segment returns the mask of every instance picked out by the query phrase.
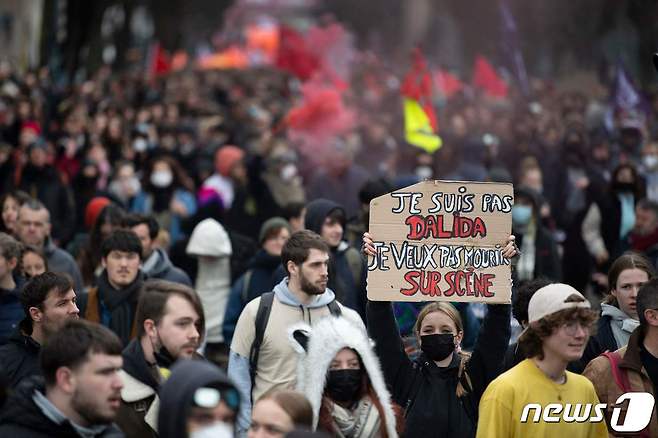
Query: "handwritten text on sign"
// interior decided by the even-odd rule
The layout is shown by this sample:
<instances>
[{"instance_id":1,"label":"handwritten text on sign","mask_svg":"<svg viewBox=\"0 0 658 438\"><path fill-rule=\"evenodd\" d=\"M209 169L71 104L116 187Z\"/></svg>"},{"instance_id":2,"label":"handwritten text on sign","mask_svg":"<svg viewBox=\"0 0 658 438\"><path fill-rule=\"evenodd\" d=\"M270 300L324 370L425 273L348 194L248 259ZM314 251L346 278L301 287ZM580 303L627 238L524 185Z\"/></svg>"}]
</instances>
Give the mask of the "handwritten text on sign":
<instances>
[{"instance_id":1,"label":"handwritten text on sign","mask_svg":"<svg viewBox=\"0 0 658 438\"><path fill-rule=\"evenodd\" d=\"M511 280L510 261L502 257L502 250L511 231L511 212L513 204L513 190L511 184L426 181L374 199L370 206L370 232L374 239L377 255L369 260L368 299L379 301L422 301L433 300L497 302L509 302Z\"/></svg>"}]
</instances>

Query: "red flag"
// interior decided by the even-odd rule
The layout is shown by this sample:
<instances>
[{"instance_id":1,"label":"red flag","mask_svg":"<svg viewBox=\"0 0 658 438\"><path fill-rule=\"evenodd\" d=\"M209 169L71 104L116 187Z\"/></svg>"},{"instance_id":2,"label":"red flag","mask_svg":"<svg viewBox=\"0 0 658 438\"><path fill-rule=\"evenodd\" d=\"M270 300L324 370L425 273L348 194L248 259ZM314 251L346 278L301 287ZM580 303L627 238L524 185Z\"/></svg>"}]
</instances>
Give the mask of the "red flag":
<instances>
[{"instance_id":1,"label":"red flag","mask_svg":"<svg viewBox=\"0 0 658 438\"><path fill-rule=\"evenodd\" d=\"M152 77L164 75L170 72L171 68L171 62L169 54L163 49L159 42L154 42L151 47L151 56L149 70L151 78Z\"/></svg>"},{"instance_id":2,"label":"red flag","mask_svg":"<svg viewBox=\"0 0 658 438\"><path fill-rule=\"evenodd\" d=\"M434 72L434 79L438 89L441 94L447 98L451 97L463 89L464 84L454 75L446 71L437 68Z\"/></svg>"},{"instance_id":3,"label":"red flag","mask_svg":"<svg viewBox=\"0 0 658 438\"><path fill-rule=\"evenodd\" d=\"M475 63L473 77L473 85L478 88L482 89L487 95L494 97L502 98L506 97L508 93L508 89L507 85L502 78L499 77L495 70L487 60L482 55L477 55Z\"/></svg>"},{"instance_id":4,"label":"red flag","mask_svg":"<svg viewBox=\"0 0 658 438\"><path fill-rule=\"evenodd\" d=\"M288 27L282 26L279 30L279 48L276 59L276 66L281 69L291 73L303 81L309 80L320 65L320 60L311 50L307 45L303 36L299 33Z\"/></svg>"},{"instance_id":5,"label":"red flag","mask_svg":"<svg viewBox=\"0 0 658 438\"><path fill-rule=\"evenodd\" d=\"M438 121L432 103L432 78L426 62L420 50L417 47L413 52L413 59L411 68L403 80L401 87L401 92L403 96L416 101L421 105L429 120L434 132L438 132Z\"/></svg>"}]
</instances>

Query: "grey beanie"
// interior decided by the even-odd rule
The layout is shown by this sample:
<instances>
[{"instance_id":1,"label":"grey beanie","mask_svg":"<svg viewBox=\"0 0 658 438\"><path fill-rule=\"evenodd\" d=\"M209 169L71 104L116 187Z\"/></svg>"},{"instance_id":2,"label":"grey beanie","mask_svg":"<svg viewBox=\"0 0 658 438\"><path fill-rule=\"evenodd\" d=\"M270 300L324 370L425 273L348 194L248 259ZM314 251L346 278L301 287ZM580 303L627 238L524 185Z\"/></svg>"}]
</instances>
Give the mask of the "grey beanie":
<instances>
[{"instance_id":1,"label":"grey beanie","mask_svg":"<svg viewBox=\"0 0 658 438\"><path fill-rule=\"evenodd\" d=\"M281 217L272 217L263 223L260 230L259 235L259 244L263 243L267 235L272 229L281 228L286 228L290 232L291 230L289 222L285 219Z\"/></svg>"}]
</instances>

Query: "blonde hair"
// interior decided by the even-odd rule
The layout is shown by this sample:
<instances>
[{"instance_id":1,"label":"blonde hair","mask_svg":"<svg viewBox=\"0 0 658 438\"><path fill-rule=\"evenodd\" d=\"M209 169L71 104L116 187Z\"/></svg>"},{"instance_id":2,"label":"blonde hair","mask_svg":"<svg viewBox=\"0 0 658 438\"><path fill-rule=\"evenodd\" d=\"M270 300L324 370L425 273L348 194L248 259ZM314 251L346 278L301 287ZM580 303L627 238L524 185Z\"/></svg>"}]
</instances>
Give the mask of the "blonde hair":
<instances>
[{"instance_id":1,"label":"blonde hair","mask_svg":"<svg viewBox=\"0 0 658 438\"><path fill-rule=\"evenodd\" d=\"M424 318L431 313L437 312L441 312L447 315L453 322L459 332L463 332L463 325L461 317L456 308L451 304L447 302L434 302L427 304L419 313L414 328L414 332L416 336L420 336L420 331Z\"/></svg>"},{"instance_id":2,"label":"blonde hair","mask_svg":"<svg viewBox=\"0 0 658 438\"><path fill-rule=\"evenodd\" d=\"M420 342L420 330L422 326L422 323L426 316L435 312L442 312L450 318L457 328L458 334L464 332L463 322L458 310L451 304L447 302L431 302L424 307L419 313L416 321L414 325L414 332ZM468 391L464 388L461 378L463 374L469 386L472 387L472 383L468 374L464 374L465 365L470 358L470 354L462 351L456 353L460 356L460 361L458 373L458 381L456 391L457 397L462 397L466 395Z\"/></svg>"}]
</instances>

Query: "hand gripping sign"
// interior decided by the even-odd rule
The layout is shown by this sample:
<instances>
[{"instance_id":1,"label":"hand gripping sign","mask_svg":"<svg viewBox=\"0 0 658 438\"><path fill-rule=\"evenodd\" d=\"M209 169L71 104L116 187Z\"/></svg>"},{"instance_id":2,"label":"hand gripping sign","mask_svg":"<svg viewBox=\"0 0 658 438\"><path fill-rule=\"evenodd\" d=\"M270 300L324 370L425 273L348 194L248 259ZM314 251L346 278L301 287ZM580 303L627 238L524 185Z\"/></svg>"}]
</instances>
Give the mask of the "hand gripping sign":
<instances>
[{"instance_id":1,"label":"hand gripping sign","mask_svg":"<svg viewBox=\"0 0 658 438\"><path fill-rule=\"evenodd\" d=\"M375 240L376 256L368 258L368 298L373 301L453 301L499 303L509 303L511 298L511 275L510 260L503 257L502 251L511 232L511 213L514 200L512 184L441 181L425 181L373 199L370 204L370 218L369 231Z\"/></svg>"}]
</instances>

